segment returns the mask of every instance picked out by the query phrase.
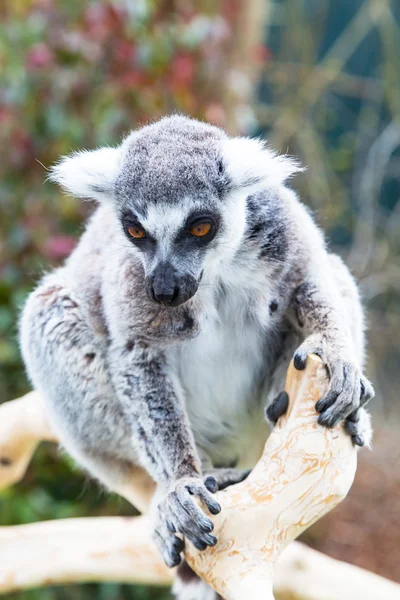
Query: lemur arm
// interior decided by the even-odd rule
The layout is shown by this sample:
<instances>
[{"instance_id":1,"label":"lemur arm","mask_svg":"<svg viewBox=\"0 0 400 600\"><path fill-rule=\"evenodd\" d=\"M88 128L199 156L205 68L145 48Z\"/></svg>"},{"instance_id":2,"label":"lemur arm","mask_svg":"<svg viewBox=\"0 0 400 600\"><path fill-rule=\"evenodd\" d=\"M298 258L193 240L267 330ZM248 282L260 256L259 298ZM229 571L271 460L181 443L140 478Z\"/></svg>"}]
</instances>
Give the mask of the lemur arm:
<instances>
[{"instance_id":1,"label":"lemur arm","mask_svg":"<svg viewBox=\"0 0 400 600\"><path fill-rule=\"evenodd\" d=\"M109 358L114 387L123 411L132 429L132 437L139 461L158 485L151 509L154 523L154 538L168 566L175 566L181 562L180 554L183 549L183 540L174 533L184 534L199 550L216 543L216 538L210 534L213 526L211 521L193 500L194 495L200 499L212 514L220 512L220 505L209 493L218 491L214 477L207 477L204 482L201 478L201 465L183 403L176 385L167 373L167 365L163 351L139 342L122 348L112 347Z\"/></svg>"},{"instance_id":2,"label":"lemur arm","mask_svg":"<svg viewBox=\"0 0 400 600\"><path fill-rule=\"evenodd\" d=\"M320 414L319 423L329 427L335 426L340 420L347 419L346 426L353 438L353 442L358 445L369 444L371 435L368 415L359 410L374 394L373 388L361 371L362 355L360 340L363 335L362 310L351 275L342 263L340 267L340 278L335 271L335 262L341 259L331 258L323 247L316 257L311 256L303 282L296 288L292 298L292 302L298 325L301 329L305 339L296 352L294 358L294 364L297 369L304 369L308 355L315 353L323 359L330 376L330 388L324 397L315 406ZM360 427L355 424L361 417L365 422L365 435L359 435ZM347 290L339 290L340 285L345 285Z\"/></svg>"},{"instance_id":3,"label":"lemur arm","mask_svg":"<svg viewBox=\"0 0 400 600\"><path fill-rule=\"evenodd\" d=\"M323 235L308 210L299 200L296 194L285 186L280 192L291 242L288 248L286 286L290 291L289 299L290 313L295 315L294 323L304 341L294 354L294 366L300 370L305 368L307 357L313 353L321 357L330 375L330 386L324 397L317 403L316 408L320 414L319 423L331 428L345 418L345 426L356 445L369 444L372 434L369 416L362 407L374 394L373 388L361 371L363 360L363 312L354 279L339 258L328 253ZM286 404L280 394L270 406L269 414L271 421L281 414Z\"/></svg>"},{"instance_id":4,"label":"lemur arm","mask_svg":"<svg viewBox=\"0 0 400 600\"><path fill-rule=\"evenodd\" d=\"M166 360L163 351L139 342L133 345L129 344L125 348L113 347L109 359L112 363L111 371L115 390L120 403L132 430L133 438L141 464L158 484L167 485L183 477L199 477L201 473L201 464L187 418L183 402L167 371Z\"/></svg>"}]
</instances>

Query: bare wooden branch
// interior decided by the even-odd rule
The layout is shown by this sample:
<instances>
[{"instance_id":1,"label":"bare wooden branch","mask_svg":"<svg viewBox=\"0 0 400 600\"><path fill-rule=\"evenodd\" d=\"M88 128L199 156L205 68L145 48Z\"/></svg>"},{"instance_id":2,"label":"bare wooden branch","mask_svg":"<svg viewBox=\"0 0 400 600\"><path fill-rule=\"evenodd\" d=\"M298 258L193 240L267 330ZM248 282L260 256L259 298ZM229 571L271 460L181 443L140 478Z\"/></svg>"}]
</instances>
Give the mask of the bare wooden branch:
<instances>
[{"instance_id":1,"label":"bare wooden branch","mask_svg":"<svg viewBox=\"0 0 400 600\"><path fill-rule=\"evenodd\" d=\"M400 585L375 574L350 564L329 557L298 542L293 542L284 551L277 562L274 580L274 589L277 600L396 600L400 598Z\"/></svg>"},{"instance_id":2,"label":"bare wooden branch","mask_svg":"<svg viewBox=\"0 0 400 600\"><path fill-rule=\"evenodd\" d=\"M120 517L101 517L97 518L65 519L20 526L0 528L0 593L5 594L21 589L56 584L97 581L114 581L161 585L171 584L174 574L164 564L151 540L147 517L124 518Z\"/></svg>"},{"instance_id":3,"label":"bare wooden branch","mask_svg":"<svg viewBox=\"0 0 400 600\"><path fill-rule=\"evenodd\" d=\"M34 452L41 441L56 441L56 438L51 430L40 395L36 392L32 392L20 398L0 405L0 490L19 481L23 476Z\"/></svg>"},{"instance_id":4,"label":"bare wooden branch","mask_svg":"<svg viewBox=\"0 0 400 600\"><path fill-rule=\"evenodd\" d=\"M284 548L304 530L334 507L347 495L354 478L356 467L356 451L341 425L331 430L318 425L315 404L327 390L328 378L323 362L317 356L310 356L307 361L306 372L296 371L291 364L287 378L286 387L289 397L289 410L274 429L266 443L262 458L245 481L219 494L222 511L214 520L218 545L200 552L187 542L186 557L192 568L227 600L238 600L246 597L267 599L272 597L274 564Z\"/></svg>"},{"instance_id":5,"label":"bare wooden branch","mask_svg":"<svg viewBox=\"0 0 400 600\"><path fill-rule=\"evenodd\" d=\"M188 542L185 555L194 569L228 600L248 598L273 599L272 579L277 600L348 600L362 596L364 600L393 600L400 597L400 586L358 568L331 559L298 543L287 544L307 527L343 499L351 486L356 466L356 453L341 426L333 430L324 429L317 424L315 404L326 388L328 375L318 357L310 357L305 373L289 369L286 389L290 398L289 412L280 421L265 445L263 456L247 480L218 494L223 510L214 520L218 545L200 553ZM114 518L73 519L13 527L0 527L0 593L9 593L18 589L55 584L90 581L113 581L164 585L172 583L173 574L163 564L151 540L146 517ZM38 395L34 393L0 407L0 457L6 459L0 467L0 487L12 483L22 476L34 449L41 439L55 439L46 418L43 405ZM138 481L145 479L142 472Z\"/></svg>"},{"instance_id":6,"label":"bare wooden branch","mask_svg":"<svg viewBox=\"0 0 400 600\"><path fill-rule=\"evenodd\" d=\"M7 594L23 589L42 586L86 582L112 581L135 584L171 585L175 572L166 568L150 537L147 517L101 517L99 518L69 519L12 527L0 527L0 594ZM359 568L330 558L297 542L292 542L277 561L274 582L274 590L277 600L353 600L359 598L366 600L398 600L400 596L400 585ZM245 594L244 598L258 598Z\"/></svg>"}]
</instances>

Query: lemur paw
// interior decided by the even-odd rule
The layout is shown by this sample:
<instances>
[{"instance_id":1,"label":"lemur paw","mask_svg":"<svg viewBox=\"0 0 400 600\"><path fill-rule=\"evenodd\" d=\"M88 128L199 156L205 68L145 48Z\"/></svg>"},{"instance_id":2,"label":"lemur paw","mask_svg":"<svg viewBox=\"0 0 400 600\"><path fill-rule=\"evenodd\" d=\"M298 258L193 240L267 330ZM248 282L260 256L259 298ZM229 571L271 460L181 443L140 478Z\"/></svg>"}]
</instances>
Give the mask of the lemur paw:
<instances>
[{"instance_id":1,"label":"lemur paw","mask_svg":"<svg viewBox=\"0 0 400 600\"><path fill-rule=\"evenodd\" d=\"M359 408L352 413L345 419L344 426L347 433L351 436L353 444L359 446L366 446L371 447L373 433L370 414L363 408ZM266 416L268 421L275 425L279 418L287 412L289 402L289 398L287 393L283 390L275 399L266 410Z\"/></svg>"},{"instance_id":2,"label":"lemur paw","mask_svg":"<svg viewBox=\"0 0 400 600\"><path fill-rule=\"evenodd\" d=\"M345 429L352 439L354 445L371 447L373 433L370 414L363 408L360 408L349 415L345 422Z\"/></svg>"},{"instance_id":3,"label":"lemur paw","mask_svg":"<svg viewBox=\"0 0 400 600\"><path fill-rule=\"evenodd\" d=\"M294 365L296 369L301 370L305 369L307 356L312 353L316 354L321 357L327 368L330 376L330 383L328 391L316 404L316 409L320 414L318 422L323 425L330 428L335 426L374 397L374 391L372 385L361 372L357 365L344 355L340 348L331 347L321 336L315 335L306 339L296 352L294 356Z\"/></svg>"},{"instance_id":4,"label":"lemur paw","mask_svg":"<svg viewBox=\"0 0 400 600\"><path fill-rule=\"evenodd\" d=\"M207 475L214 477L216 481L218 486L218 490L221 491L227 488L232 485L239 483L245 480L251 471L251 469L227 468L215 468L207 470Z\"/></svg>"},{"instance_id":5,"label":"lemur paw","mask_svg":"<svg viewBox=\"0 0 400 600\"><path fill-rule=\"evenodd\" d=\"M212 477L206 477L203 482L199 477L184 477L175 482L168 488L157 492L152 506L153 520L153 538L161 553L168 567L173 567L181 564L181 553L184 547L184 542L176 533L183 534L198 550L203 550L208 546L214 546L218 539L210 533L214 527L213 523L204 513L193 500L193 496L199 498L211 514L218 514L221 510L220 504L214 499L210 492L216 492L218 488L216 480Z\"/></svg>"}]
</instances>

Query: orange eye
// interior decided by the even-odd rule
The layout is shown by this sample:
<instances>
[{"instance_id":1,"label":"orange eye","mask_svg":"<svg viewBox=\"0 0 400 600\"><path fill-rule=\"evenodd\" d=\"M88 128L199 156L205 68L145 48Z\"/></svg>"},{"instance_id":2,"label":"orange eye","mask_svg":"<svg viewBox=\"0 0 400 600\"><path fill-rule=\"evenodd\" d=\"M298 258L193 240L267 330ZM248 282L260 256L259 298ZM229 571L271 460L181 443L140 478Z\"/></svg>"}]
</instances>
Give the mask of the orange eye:
<instances>
[{"instance_id":1,"label":"orange eye","mask_svg":"<svg viewBox=\"0 0 400 600\"><path fill-rule=\"evenodd\" d=\"M211 228L211 224L206 222L200 223L202 222L198 223L195 223L189 230L190 234L196 237L202 237L206 235L210 232Z\"/></svg>"},{"instance_id":2,"label":"orange eye","mask_svg":"<svg viewBox=\"0 0 400 600\"><path fill-rule=\"evenodd\" d=\"M145 237L145 231L139 226L129 226L128 228L128 232L130 236L136 239L141 239Z\"/></svg>"}]
</instances>

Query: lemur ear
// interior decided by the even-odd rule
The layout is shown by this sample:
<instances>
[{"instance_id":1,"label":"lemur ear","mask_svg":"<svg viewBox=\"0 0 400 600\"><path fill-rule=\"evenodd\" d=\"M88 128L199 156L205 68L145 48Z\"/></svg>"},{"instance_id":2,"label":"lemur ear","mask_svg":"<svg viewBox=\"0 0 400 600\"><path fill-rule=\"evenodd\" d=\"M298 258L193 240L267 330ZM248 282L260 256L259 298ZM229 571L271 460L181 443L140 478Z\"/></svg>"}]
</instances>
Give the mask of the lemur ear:
<instances>
[{"instance_id":1,"label":"lemur ear","mask_svg":"<svg viewBox=\"0 0 400 600\"><path fill-rule=\"evenodd\" d=\"M66 191L77 197L102 201L113 201L114 184L118 173L120 162L121 152L120 148L115 148L105 147L96 150L90 151L83 150L62 158L57 164L53 166L48 179L59 184Z\"/></svg>"},{"instance_id":2,"label":"lemur ear","mask_svg":"<svg viewBox=\"0 0 400 600\"><path fill-rule=\"evenodd\" d=\"M258 190L266 187L280 185L287 179L296 173L304 170L296 160L283 155L278 155L268 148L265 142L257 139L236 137L223 141L222 146L223 162L227 176L233 188L245 188L252 193Z\"/></svg>"}]
</instances>

